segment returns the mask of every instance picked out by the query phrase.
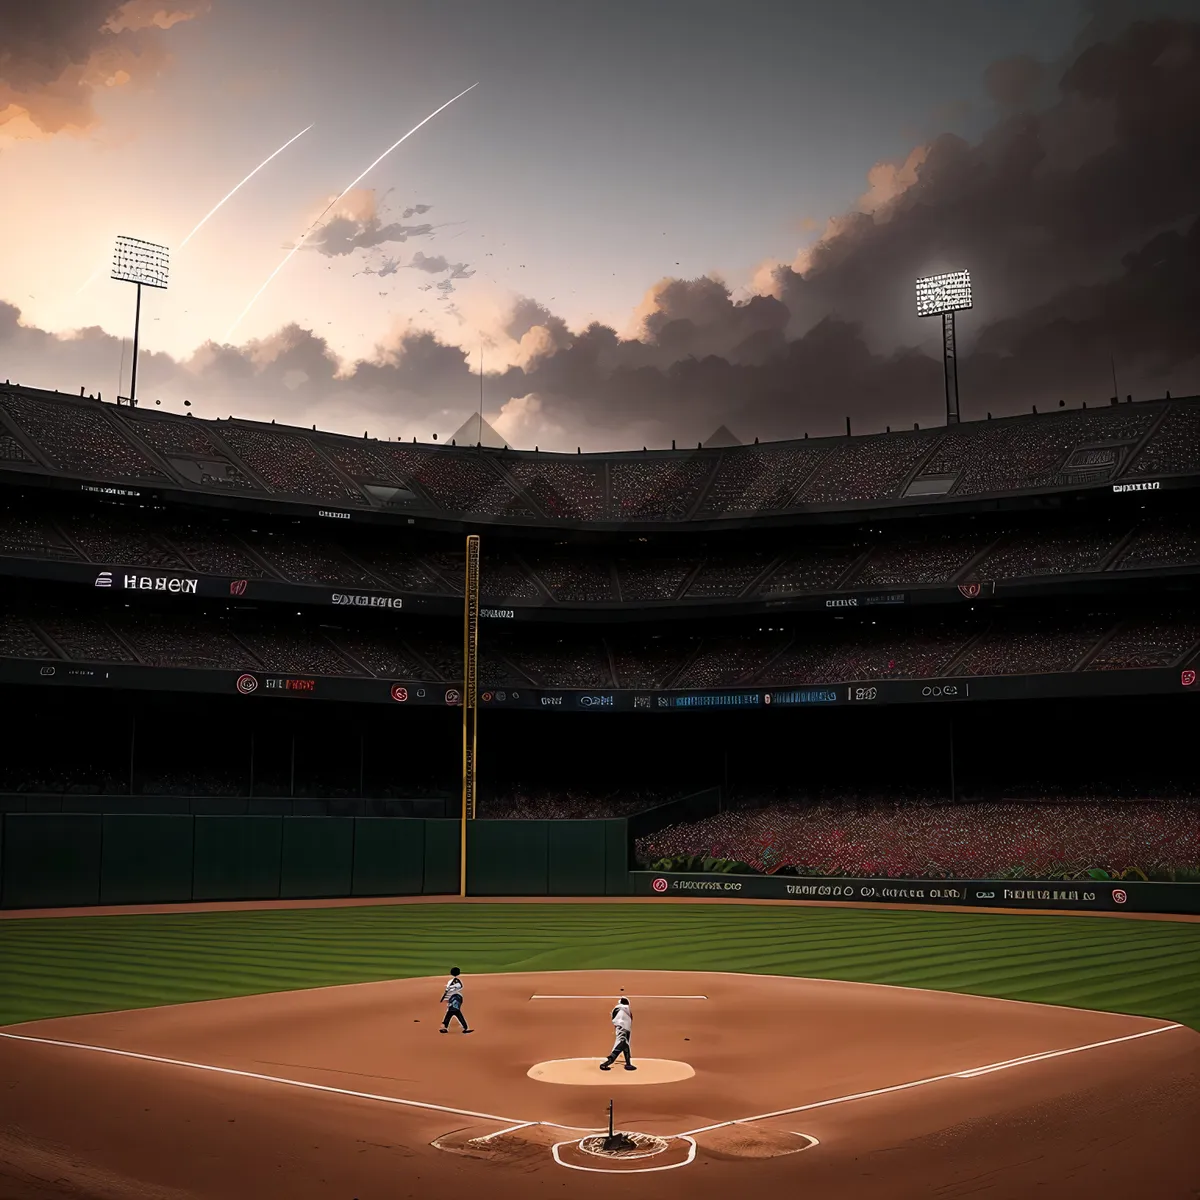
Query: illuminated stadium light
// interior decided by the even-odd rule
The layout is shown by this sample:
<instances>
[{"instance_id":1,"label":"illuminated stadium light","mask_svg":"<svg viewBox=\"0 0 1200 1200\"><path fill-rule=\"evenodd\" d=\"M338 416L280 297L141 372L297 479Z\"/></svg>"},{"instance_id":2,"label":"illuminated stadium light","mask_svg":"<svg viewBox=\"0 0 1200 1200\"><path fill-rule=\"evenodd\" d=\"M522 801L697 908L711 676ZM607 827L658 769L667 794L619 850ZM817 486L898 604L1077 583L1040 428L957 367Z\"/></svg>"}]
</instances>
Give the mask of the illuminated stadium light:
<instances>
[{"instance_id":1,"label":"illuminated stadium light","mask_svg":"<svg viewBox=\"0 0 1200 1200\"><path fill-rule=\"evenodd\" d=\"M168 285L169 261L168 247L121 235L116 241L111 278L117 281L131 282L138 285L166 289Z\"/></svg>"},{"instance_id":2,"label":"illuminated stadium light","mask_svg":"<svg viewBox=\"0 0 1200 1200\"><path fill-rule=\"evenodd\" d=\"M917 313L922 317L972 309L972 298L970 274L967 270L922 278L916 281Z\"/></svg>"},{"instance_id":3,"label":"illuminated stadium light","mask_svg":"<svg viewBox=\"0 0 1200 1200\"><path fill-rule=\"evenodd\" d=\"M960 422L954 312L972 309L971 279L968 270L920 278L916 282L917 313L919 317L941 316L943 328L943 348L947 425Z\"/></svg>"},{"instance_id":4,"label":"illuminated stadium light","mask_svg":"<svg viewBox=\"0 0 1200 1200\"><path fill-rule=\"evenodd\" d=\"M116 241L111 278L116 281L134 283L137 289L133 351L133 360L129 401L131 407L137 405L136 390L140 325L141 291L143 286L165 290L168 286L169 252L168 247L121 235Z\"/></svg>"}]
</instances>

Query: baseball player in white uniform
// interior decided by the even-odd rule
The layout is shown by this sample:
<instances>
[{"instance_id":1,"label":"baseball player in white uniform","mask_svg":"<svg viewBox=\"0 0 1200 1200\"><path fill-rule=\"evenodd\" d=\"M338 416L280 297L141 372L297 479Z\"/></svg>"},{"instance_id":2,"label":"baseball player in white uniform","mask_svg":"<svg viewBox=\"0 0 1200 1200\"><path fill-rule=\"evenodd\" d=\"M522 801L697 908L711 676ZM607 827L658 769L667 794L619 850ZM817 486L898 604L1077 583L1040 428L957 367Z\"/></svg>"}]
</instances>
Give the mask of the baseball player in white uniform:
<instances>
[{"instance_id":1,"label":"baseball player in white uniform","mask_svg":"<svg viewBox=\"0 0 1200 1200\"><path fill-rule=\"evenodd\" d=\"M447 982L441 1002L447 1005L445 1016L440 1030L443 1034L448 1033L448 1028L452 1019L456 1019L461 1024L463 1033L468 1033L472 1032L462 1014L461 1009L463 998L463 985L459 968L455 967L451 971L451 977Z\"/></svg>"},{"instance_id":2,"label":"baseball player in white uniform","mask_svg":"<svg viewBox=\"0 0 1200 1200\"><path fill-rule=\"evenodd\" d=\"M622 997L611 1012L611 1021L615 1031L614 1045L608 1057L600 1066L600 1070L609 1071L617 1058L623 1055L625 1060L624 1070L633 1071L637 1069L631 1062L630 1044L632 1023L632 1016L629 999Z\"/></svg>"}]
</instances>

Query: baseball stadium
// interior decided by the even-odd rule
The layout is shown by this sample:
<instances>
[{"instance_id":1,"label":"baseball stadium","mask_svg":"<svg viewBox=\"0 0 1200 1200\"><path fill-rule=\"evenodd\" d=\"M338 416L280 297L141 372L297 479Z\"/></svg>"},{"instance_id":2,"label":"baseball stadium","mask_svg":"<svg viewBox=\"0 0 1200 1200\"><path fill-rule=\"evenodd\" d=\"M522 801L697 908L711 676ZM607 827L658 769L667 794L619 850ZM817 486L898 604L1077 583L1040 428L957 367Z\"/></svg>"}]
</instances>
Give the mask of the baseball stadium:
<instances>
[{"instance_id":1,"label":"baseball stadium","mask_svg":"<svg viewBox=\"0 0 1200 1200\"><path fill-rule=\"evenodd\" d=\"M483 423L449 445L390 442L239 419L206 420L7 384L0 388L0 684L7 719L0 763L0 1195L7 1200L205 1200L418 1197L829 1195L847 1199L1118 1194L1184 1200L1200 1192L1200 807L1193 734L1200 691L1200 398L1147 399L883 433L613 454L551 454L497 446Z\"/></svg>"}]
</instances>

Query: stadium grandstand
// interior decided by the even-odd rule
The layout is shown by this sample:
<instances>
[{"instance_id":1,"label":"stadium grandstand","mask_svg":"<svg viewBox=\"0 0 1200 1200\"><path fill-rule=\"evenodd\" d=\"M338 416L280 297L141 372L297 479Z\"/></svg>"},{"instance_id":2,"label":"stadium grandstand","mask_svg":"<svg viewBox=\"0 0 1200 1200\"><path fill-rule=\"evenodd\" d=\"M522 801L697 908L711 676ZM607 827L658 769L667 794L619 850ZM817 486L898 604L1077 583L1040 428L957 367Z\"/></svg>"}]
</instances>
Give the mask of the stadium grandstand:
<instances>
[{"instance_id":1,"label":"stadium grandstand","mask_svg":"<svg viewBox=\"0 0 1200 1200\"><path fill-rule=\"evenodd\" d=\"M523 822L599 819L630 826L629 863L638 870L897 878L1074 878L1081 872L1185 882L1200 865L1200 817L1176 728L1200 689L1200 399L1162 399L861 436L743 445L719 438L694 451L559 455L486 444L445 446L363 439L230 418L214 422L6 385L0 392L0 686L15 717L0 768L0 804L6 812L131 812L453 817L460 811L465 534L481 534L478 818Z\"/></svg>"}]
</instances>

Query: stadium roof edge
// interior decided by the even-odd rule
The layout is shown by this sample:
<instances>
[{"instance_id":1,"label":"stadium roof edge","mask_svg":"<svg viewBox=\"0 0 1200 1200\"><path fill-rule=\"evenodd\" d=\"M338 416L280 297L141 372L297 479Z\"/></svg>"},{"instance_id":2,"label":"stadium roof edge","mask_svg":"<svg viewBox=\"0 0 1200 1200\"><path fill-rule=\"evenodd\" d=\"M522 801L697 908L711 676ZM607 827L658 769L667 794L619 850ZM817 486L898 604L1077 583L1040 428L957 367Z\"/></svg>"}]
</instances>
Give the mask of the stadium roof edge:
<instances>
[{"instance_id":1,"label":"stadium roof edge","mask_svg":"<svg viewBox=\"0 0 1200 1200\"><path fill-rule=\"evenodd\" d=\"M1052 420L1084 411L1079 408L1067 408L964 421L955 426L939 425L847 434L832 434L809 438L801 437L732 446L710 447L674 450L667 448L614 450L585 452L525 450L483 446L451 446L449 442L390 440L310 427L289 425L262 419L235 416L208 418L142 407L130 409L111 401L11 383L0 387L0 392L23 394L53 402L104 406L121 412L164 419L193 420L216 424L232 423L281 433L361 443L365 441L386 445L416 446L426 450L468 450L512 457L517 456L609 459L619 457L687 457L760 452L806 444L865 442L881 438L903 438L918 434L943 433L1027 421ZM1155 397L1123 402L1120 406L1098 405L1086 411L1104 412L1113 407L1200 403L1200 394L1177 397Z\"/></svg>"}]
</instances>

